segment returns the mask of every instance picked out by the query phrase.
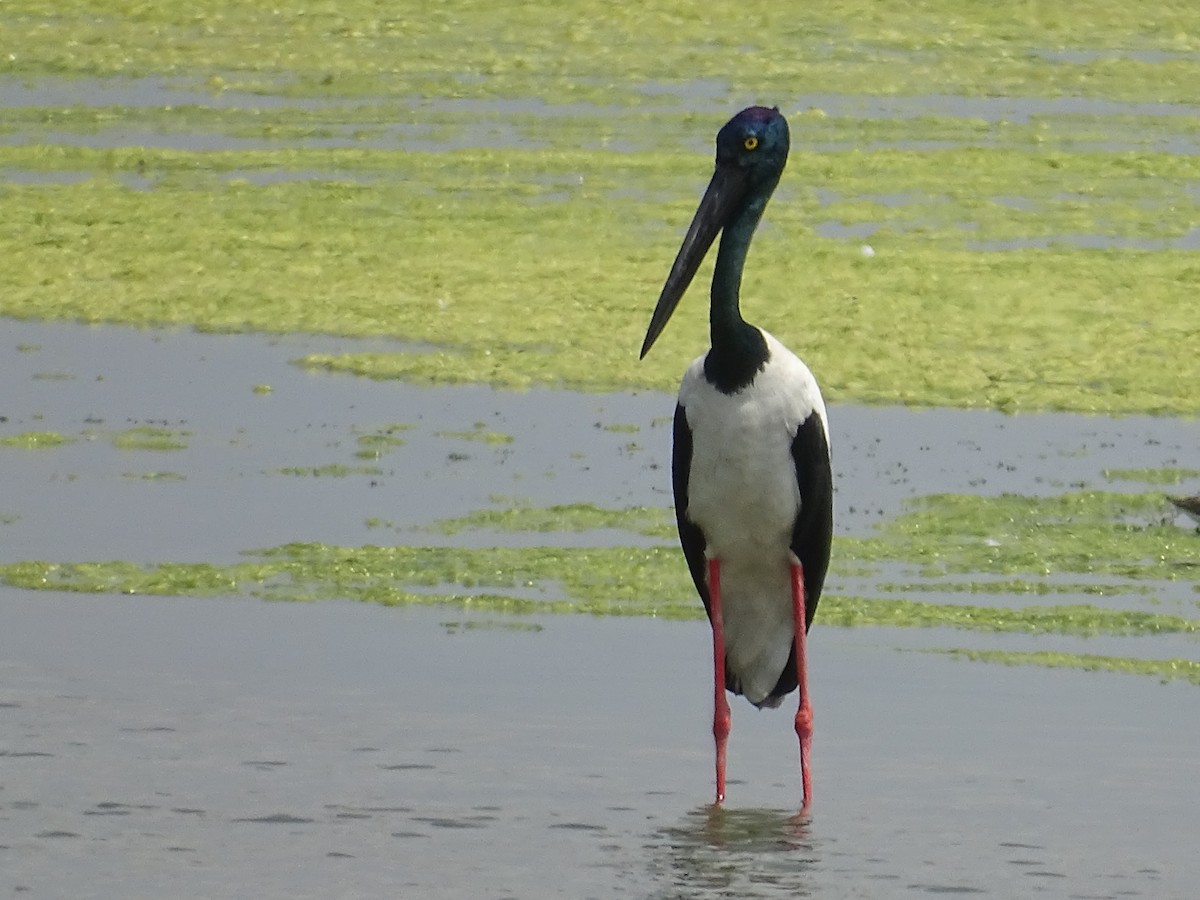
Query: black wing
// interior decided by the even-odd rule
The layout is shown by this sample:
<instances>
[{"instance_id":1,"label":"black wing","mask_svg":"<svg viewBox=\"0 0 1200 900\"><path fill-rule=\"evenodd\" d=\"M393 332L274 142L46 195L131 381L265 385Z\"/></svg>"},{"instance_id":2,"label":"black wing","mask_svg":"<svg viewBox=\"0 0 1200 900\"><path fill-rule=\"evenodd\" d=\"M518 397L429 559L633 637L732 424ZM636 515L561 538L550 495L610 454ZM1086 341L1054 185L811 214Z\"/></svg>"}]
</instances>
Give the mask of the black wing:
<instances>
[{"instance_id":1,"label":"black wing","mask_svg":"<svg viewBox=\"0 0 1200 900\"><path fill-rule=\"evenodd\" d=\"M792 453L801 500L801 507L794 524L791 547L802 566L805 591L806 631L812 625L829 564L833 522L833 486L828 441L824 423L815 410L799 427L792 444ZM782 697L797 688L795 645L770 697Z\"/></svg>"},{"instance_id":2,"label":"black wing","mask_svg":"<svg viewBox=\"0 0 1200 900\"><path fill-rule=\"evenodd\" d=\"M803 566L806 606L806 631L813 621L828 568L833 531L833 488L829 446L824 422L815 411L800 426L792 444L792 452L801 499L801 508L793 528L791 549Z\"/></svg>"},{"instance_id":3,"label":"black wing","mask_svg":"<svg viewBox=\"0 0 1200 900\"><path fill-rule=\"evenodd\" d=\"M680 541L693 581L707 612L711 616L710 601L706 580L706 540L700 528L687 518L688 498L688 482L693 450L692 434L683 406L677 404L674 421L672 465L672 478L677 524Z\"/></svg>"}]
</instances>

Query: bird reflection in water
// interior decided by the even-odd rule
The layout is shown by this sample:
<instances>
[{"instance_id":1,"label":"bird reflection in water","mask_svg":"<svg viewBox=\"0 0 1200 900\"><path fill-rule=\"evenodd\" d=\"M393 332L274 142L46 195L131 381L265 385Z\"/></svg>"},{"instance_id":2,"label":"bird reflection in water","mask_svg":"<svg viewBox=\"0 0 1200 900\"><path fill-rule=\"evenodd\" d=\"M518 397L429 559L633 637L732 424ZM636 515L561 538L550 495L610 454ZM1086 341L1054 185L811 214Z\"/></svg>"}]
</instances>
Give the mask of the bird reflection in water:
<instances>
[{"instance_id":1,"label":"bird reflection in water","mask_svg":"<svg viewBox=\"0 0 1200 900\"><path fill-rule=\"evenodd\" d=\"M765 898L807 896L812 890L811 876L819 864L817 845L812 833L810 817L792 810L755 808L730 809L718 804L708 804L690 811L678 824L660 829L654 837L651 856L663 868L659 875L670 884L671 896L684 889L688 897L723 897L734 895L745 898Z\"/></svg>"}]
</instances>

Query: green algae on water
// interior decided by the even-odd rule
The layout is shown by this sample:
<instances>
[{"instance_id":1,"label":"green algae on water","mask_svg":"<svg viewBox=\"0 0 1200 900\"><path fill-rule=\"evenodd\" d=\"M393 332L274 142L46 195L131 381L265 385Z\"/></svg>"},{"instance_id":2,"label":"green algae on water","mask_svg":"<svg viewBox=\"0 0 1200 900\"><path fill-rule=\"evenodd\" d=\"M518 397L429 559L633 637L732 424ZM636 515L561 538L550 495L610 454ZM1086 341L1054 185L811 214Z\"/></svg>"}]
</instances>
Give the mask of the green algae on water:
<instances>
[{"instance_id":1,"label":"green algae on water","mask_svg":"<svg viewBox=\"0 0 1200 900\"><path fill-rule=\"evenodd\" d=\"M216 592L245 593L269 599L353 599L392 605L448 605L499 612L582 613L596 615L647 615L669 618L701 618L704 612L674 551L666 548L605 547L587 548L332 547L318 544L290 544L253 553L247 562L224 567L204 564L135 565L127 562L62 564L28 562L0 566L0 579L11 586L97 593L204 594ZM1200 621L1167 614L1103 609L1086 605L1009 608L833 596L822 598L820 622L828 626L943 627L979 631L1085 635L1146 635L1197 632Z\"/></svg>"},{"instance_id":2,"label":"green algae on water","mask_svg":"<svg viewBox=\"0 0 1200 900\"><path fill-rule=\"evenodd\" d=\"M483 383L518 389L538 384L593 390L675 388L679 372L707 337L703 315L682 318L665 337L663 352L635 360L646 317L710 163L701 154L666 151L618 156L602 149L479 149L397 154L380 150L306 149L192 152L148 148L0 147L0 165L97 172L77 184L7 184L0 249L6 260L0 312L24 318L67 318L224 331L260 330L398 336L424 350L312 354L299 361L306 367L427 383ZM1200 158L1159 153L1065 153L965 147L936 151L895 150L795 153L746 276L746 314L803 352L831 401L1193 414L1200 362L1185 351L1190 296L1200 276L1190 253L1168 249L1093 250L1066 245L988 253L972 244L1092 231L1134 241L1171 242L1192 229L1196 211L1184 186L1200 182ZM372 173L371 184L317 177L262 185L221 179L221 171L274 172L281 170ZM859 252L859 242L823 238L816 228L824 221L879 224L870 260ZM881 185L925 200L904 204L868 202ZM118 178L154 177L153 190L133 190ZM1032 210L979 197L1029 197ZM1157 327L1117 333L1122 325L1148 319Z\"/></svg>"},{"instance_id":3,"label":"green algae on water","mask_svg":"<svg viewBox=\"0 0 1200 900\"><path fill-rule=\"evenodd\" d=\"M167 451L182 450L187 448L186 438L190 436L190 431L143 425L134 427L116 434L112 438L112 445L118 449L129 451Z\"/></svg>"},{"instance_id":4,"label":"green algae on water","mask_svg":"<svg viewBox=\"0 0 1200 900\"><path fill-rule=\"evenodd\" d=\"M327 464L319 466L292 466L280 467L274 470L277 474L306 477L333 477L338 478L356 475L382 475L382 469L376 466L363 465Z\"/></svg>"},{"instance_id":5,"label":"green algae on water","mask_svg":"<svg viewBox=\"0 0 1200 900\"><path fill-rule=\"evenodd\" d=\"M1174 680L1184 680L1194 684L1200 684L1200 662L1184 659L1146 659L1135 657L1118 657L1050 651L1026 652L959 649L927 650L969 660L1010 665L1027 665L1154 676L1165 683Z\"/></svg>"},{"instance_id":6,"label":"green algae on water","mask_svg":"<svg viewBox=\"0 0 1200 900\"><path fill-rule=\"evenodd\" d=\"M472 430L445 430L434 432L435 436L450 439L478 442L491 445L500 445L511 444L516 440L513 436L487 429L484 423L476 422Z\"/></svg>"},{"instance_id":7,"label":"green algae on water","mask_svg":"<svg viewBox=\"0 0 1200 900\"><path fill-rule=\"evenodd\" d=\"M975 581L952 581L940 579L903 583L882 582L875 585L875 590L890 594L914 594L933 593L1005 595L1009 596L1028 595L1078 594L1082 595L1115 596L1130 594L1152 594L1153 588L1149 585L1115 581L1100 583L1085 582L1051 581L1043 579L1002 579L994 580L981 578ZM836 574L844 576L849 573L843 570L844 563L837 563ZM861 574L872 571L866 568Z\"/></svg>"},{"instance_id":8,"label":"green algae on water","mask_svg":"<svg viewBox=\"0 0 1200 900\"><path fill-rule=\"evenodd\" d=\"M1176 467L1165 467L1156 469L1115 468L1104 469L1102 473L1107 480L1114 481L1137 481L1149 484L1162 485L1171 485L1200 478L1200 469Z\"/></svg>"},{"instance_id":9,"label":"green algae on water","mask_svg":"<svg viewBox=\"0 0 1200 900\"><path fill-rule=\"evenodd\" d=\"M81 563L62 564L31 561L0 566L0 578L10 586L28 589L94 593L139 594L170 596L207 596L239 593L243 577L254 578L248 566L225 567L202 563L143 566L131 562Z\"/></svg>"},{"instance_id":10,"label":"green algae on water","mask_svg":"<svg viewBox=\"0 0 1200 900\"><path fill-rule=\"evenodd\" d=\"M1199 269L1193 258L1200 174L1196 117L1148 114L1139 104L1192 103L1200 70L1200 11L1185 3L1146 12L1112 0L1074 7L1009 10L942 0L920 4L841 0L796 14L767 0L745 0L738 13L755 24L756 46L713 34L708 21L657 0L595 18L575 1L517 9L461 0L398 19L361 0L321 7L290 0L267 7L216 0L196 9L79 0L68 15L48 0L9 0L1 18L11 46L0 71L23 84L160 91L159 104L80 103L13 107L0 125L0 169L22 174L4 183L0 315L156 326L395 337L419 351L312 354L301 365L432 384L551 385L591 390L670 389L707 334L701 314L679 320L646 362L634 361L644 322L711 163L711 133L746 96L781 104L794 126L790 165L757 240L744 291L748 316L803 353L832 401L1195 415L1200 362L1188 349ZM961 97L979 107L976 115L949 115L939 97ZM898 98L896 115L861 112L879 98ZM1070 110L1082 98L1112 105L1110 115ZM1061 113L1038 106L1036 98L1068 98ZM994 97L1013 97L1014 113L989 110ZM161 146L118 146L130 132ZM179 136L202 135L206 150L190 150Z\"/></svg>"},{"instance_id":11,"label":"green algae on water","mask_svg":"<svg viewBox=\"0 0 1200 900\"><path fill-rule=\"evenodd\" d=\"M404 439L390 435L361 435L356 439L360 449L356 451L355 456L364 459L377 459L405 444Z\"/></svg>"},{"instance_id":12,"label":"green algae on water","mask_svg":"<svg viewBox=\"0 0 1200 900\"><path fill-rule=\"evenodd\" d=\"M902 627L948 627L966 630L994 632L1023 632L1032 634L1107 635L1147 635L1173 633L1194 633L1200 629L1200 621L1167 614L1105 609L1088 605L1031 606L1016 608L925 603L907 600L878 600L848 597L822 598L819 615L822 625L842 626L872 625Z\"/></svg>"},{"instance_id":13,"label":"green algae on water","mask_svg":"<svg viewBox=\"0 0 1200 900\"><path fill-rule=\"evenodd\" d=\"M44 449L60 447L74 442L74 439L55 432L26 432L18 434L0 437L0 447L7 447L25 449Z\"/></svg>"},{"instance_id":14,"label":"green algae on water","mask_svg":"<svg viewBox=\"0 0 1200 900\"><path fill-rule=\"evenodd\" d=\"M1200 545L1191 534L1172 527L1126 521L1147 502L1143 497L1088 492L1057 497L933 497L911 504L911 509L870 538L836 538L835 569L818 618L825 625L931 626L1034 633L1107 634L1191 633L1195 621L1166 613L1100 608L1088 604L1020 607L930 603L907 598L871 598L840 594L836 587L839 566L851 577L869 577L872 564L897 563L951 572L976 572L989 580L881 585L880 591L913 595L943 591L1037 596L1064 593L1153 596L1154 582L1200 581ZM446 603L554 612L691 617L702 615L665 510L641 507L611 510L586 503L539 508L497 497L497 506L433 524L432 529L450 535L479 530L552 533L621 530L655 539L651 546L499 547L329 547L318 544L292 544L247 554L247 562L228 569L224 582L257 583L251 593L277 598L346 597L388 603ZM121 563L74 565L36 563L34 579L9 566L3 576L17 586L42 587L49 581L64 589L103 591L127 578L136 587L147 579L169 587L172 572L189 572L170 564L138 570ZM1043 581L1046 571L1110 576L1102 581ZM1027 577L995 579L998 572L1026 573ZM294 474L319 474L322 470L295 468ZM350 467L336 467L329 474L352 474Z\"/></svg>"},{"instance_id":15,"label":"green algae on water","mask_svg":"<svg viewBox=\"0 0 1200 900\"><path fill-rule=\"evenodd\" d=\"M1160 495L1082 491L1051 497L937 495L911 502L901 517L880 525L872 538L836 538L834 569L817 617L823 627L945 628L986 633L1088 636L1194 636L1200 629L1200 619L1164 612L1075 604L989 605L927 602L912 597L942 592L1037 596L1067 593L1153 597L1156 587L1173 580L1200 582L1200 548L1195 541L1179 541L1180 531L1155 524ZM698 619L705 616L675 543L668 510L639 507L607 509L586 503L537 508L515 498L493 497L495 506L434 524L449 537L471 531L573 533L610 529L653 538L652 546L344 547L299 542L246 553L243 561L230 565L171 563L147 566L123 562L56 563L31 561L0 566L0 581L13 587L81 592L180 595L242 594L272 600L350 599L387 605L441 606L494 615L566 614L651 616L672 619ZM1092 668L1182 678L1177 661L1139 661L1041 651L1018 654L961 651L970 660ZM871 566L885 563L917 566L939 572L977 573L977 580L931 578L890 588L909 597L861 597L837 589L839 577L869 578ZM1088 573L1089 580L1045 581L1045 572Z\"/></svg>"},{"instance_id":16,"label":"green algae on water","mask_svg":"<svg viewBox=\"0 0 1200 900\"><path fill-rule=\"evenodd\" d=\"M1200 576L1200 543L1164 519L1162 493L1128 494L1100 491L1080 491L1043 498L1009 494L996 497L969 495L935 495L912 501L897 519L883 524L875 537L842 539L838 547L853 559L863 562L896 560L920 567L927 574L986 572L991 575L1084 573L1135 579L1193 580Z\"/></svg>"},{"instance_id":17,"label":"green algae on water","mask_svg":"<svg viewBox=\"0 0 1200 900\"><path fill-rule=\"evenodd\" d=\"M560 98L563 102L628 106L651 105L662 94L679 103L695 95L692 79L715 85L707 90L723 101L786 85L820 94L870 90L877 94L915 95L936 87L946 94L1116 97L1149 101L1193 101L1192 87L1200 78L1200 15L1189 3L1137 9L1113 0L1099 0L1082 10L1072 5L1021 10L940 0L918 4L843 0L806 8L800 24L795 9L762 0L746 0L737 8L742 22L753 23L754 45L712 29L710 17L693 15L664 0L607 10L603 17L578 1L515 7L474 0L451 0L406 16L362 0L322 6L290 0L265 6L217 0L189 8L131 2L77 2L69 15L49 0L6 0L4 23L13 52L6 55L4 71L16 77L173 76L215 93L232 90L321 98L364 97ZM1077 61L1052 51L1085 50ZM1163 61L1147 62L1145 51L1165 53Z\"/></svg>"},{"instance_id":18,"label":"green algae on water","mask_svg":"<svg viewBox=\"0 0 1200 900\"><path fill-rule=\"evenodd\" d=\"M551 533L580 532L601 529L616 529L672 541L675 533L674 520L665 509L640 506L621 509L610 509L587 503L555 505L550 507L535 507L518 502L511 502L501 508L481 509L461 517L436 521L429 529L450 535L477 529L489 529L508 532L532 532Z\"/></svg>"}]
</instances>

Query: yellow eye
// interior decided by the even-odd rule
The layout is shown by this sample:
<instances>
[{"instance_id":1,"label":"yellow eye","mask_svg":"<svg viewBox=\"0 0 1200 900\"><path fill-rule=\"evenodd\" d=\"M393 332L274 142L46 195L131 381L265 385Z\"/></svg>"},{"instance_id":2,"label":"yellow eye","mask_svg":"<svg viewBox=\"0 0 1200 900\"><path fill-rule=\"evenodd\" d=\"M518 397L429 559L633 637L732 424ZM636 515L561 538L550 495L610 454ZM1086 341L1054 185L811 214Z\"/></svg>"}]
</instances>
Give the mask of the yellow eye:
<instances>
[{"instance_id":1,"label":"yellow eye","mask_svg":"<svg viewBox=\"0 0 1200 900\"><path fill-rule=\"evenodd\" d=\"M759 142L756 136L751 135L746 137L743 142L744 148L748 151L752 151L756 149Z\"/></svg>"}]
</instances>

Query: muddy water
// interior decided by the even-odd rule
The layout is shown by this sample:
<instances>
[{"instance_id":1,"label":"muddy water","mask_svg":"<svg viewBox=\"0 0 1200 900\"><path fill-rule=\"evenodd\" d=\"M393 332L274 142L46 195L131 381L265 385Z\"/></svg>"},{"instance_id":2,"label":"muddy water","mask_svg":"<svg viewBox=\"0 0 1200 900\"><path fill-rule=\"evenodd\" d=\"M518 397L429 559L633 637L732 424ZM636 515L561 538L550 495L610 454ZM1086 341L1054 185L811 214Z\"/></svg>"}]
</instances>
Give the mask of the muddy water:
<instances>
[{"instance_id":1,"label":"muddy water","mask_svg":"<svg viewBox=\"0 0 1200 900\"><path fill-rule=\"evenodd\" d=\"M815 810L810 822L792 822L800 788L789 716L735 704L728 809L712 812L706 625L561 616L515 621L448 610L388 609L345 603L271 604L248 600L67 596L0 589L0 892L32 897L854 897L984 894L999 897L1193 897L1196 878L1194 811L1200 803L1200 691L1143 678L976 665L918 651L943 645L1022 647L1023 636L966 636L914 630L816 628L811 649L817 720ZM53 430L75 441L55 450L0 450L0 558L232 561L241 550L299 539L352 544L458 540L414 529L435 519L505 502L667 505L670 397L435 389L303 373L287 361L306 352L390 347L334 339L204 335L5 322L0 350L5 377L0 434ZM1053 492L1103 482L1103 469L1195 464L1196 422L832 407L840 530L861 534L909 498L936 491ZM112 435L145 424L168 428L188 445L179 451L118 450ZM359 437L399 423L404 445L373 459L359 458ZM281 468L374 465L379 470L340 477L283 475ZM512 444L487 444L458 434L482 429L512 436ZM486 542L522 541L522 536L486 534Z\"/></svg>"}]
</instances>

